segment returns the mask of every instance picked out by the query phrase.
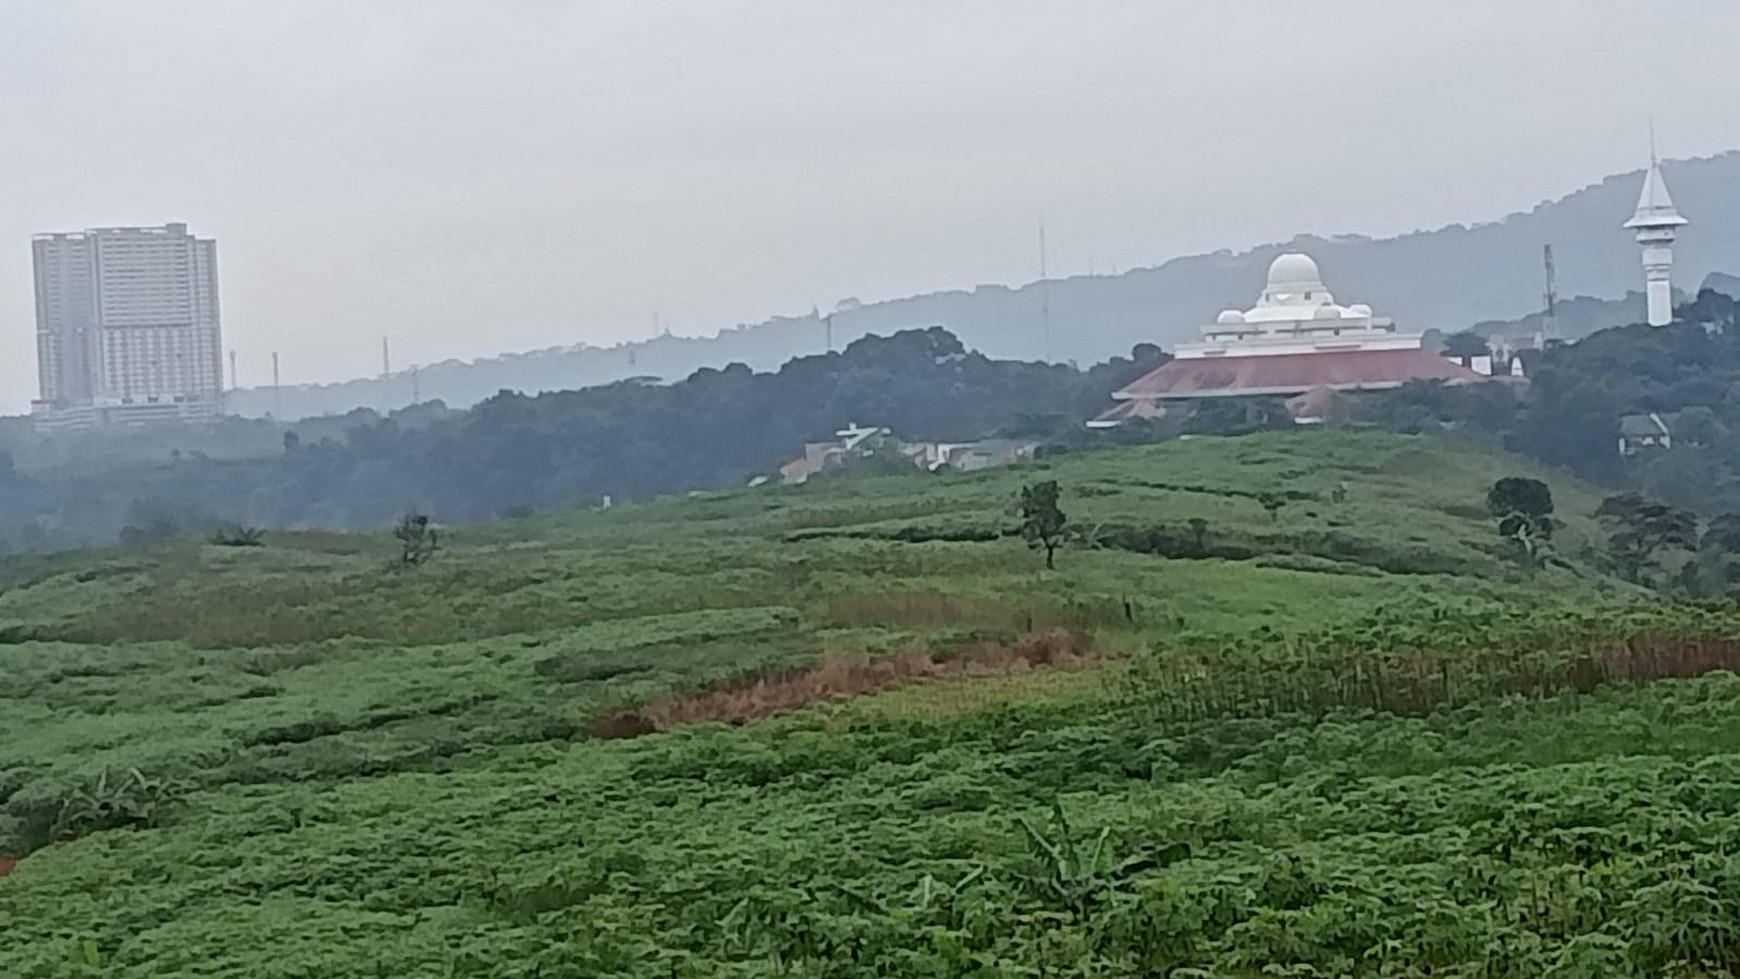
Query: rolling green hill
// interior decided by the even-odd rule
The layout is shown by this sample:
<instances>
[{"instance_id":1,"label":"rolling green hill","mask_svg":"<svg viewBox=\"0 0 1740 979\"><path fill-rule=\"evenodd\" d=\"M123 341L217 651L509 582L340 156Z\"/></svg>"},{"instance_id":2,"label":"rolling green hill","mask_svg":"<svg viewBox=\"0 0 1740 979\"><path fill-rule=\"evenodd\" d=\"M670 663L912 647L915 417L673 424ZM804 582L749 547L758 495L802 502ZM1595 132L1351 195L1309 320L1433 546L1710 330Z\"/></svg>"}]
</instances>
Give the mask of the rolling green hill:
<instances>
[{"instance_id":1,"label":"rolling green hill","mask_svg":"<svg viewBox=\"0 0 1740 979\"><path fill-rule=\"evenodd\" d=\"M1733 965L1740 782L1740 682L1718 669L1740 662L1737 623L1722 612L1667 609L1599 568L1593 490L1555 475L1561 564L1529 575L1504 558L1483 501L1494 479L1531 470L1518 460L1446 440L1324 429L1096 452L983 473L835 479L458 528L423 565L402 566L389 536L279 535L257 548L193 544L0 565L0 852L24 857L0 883L0 961L13 976L1053 976L1219 975L1659 975L1675 960ZM1057 479L1075 533L1052 571L1010 531L1020 485Z\"/></svg>"}]
</instances>

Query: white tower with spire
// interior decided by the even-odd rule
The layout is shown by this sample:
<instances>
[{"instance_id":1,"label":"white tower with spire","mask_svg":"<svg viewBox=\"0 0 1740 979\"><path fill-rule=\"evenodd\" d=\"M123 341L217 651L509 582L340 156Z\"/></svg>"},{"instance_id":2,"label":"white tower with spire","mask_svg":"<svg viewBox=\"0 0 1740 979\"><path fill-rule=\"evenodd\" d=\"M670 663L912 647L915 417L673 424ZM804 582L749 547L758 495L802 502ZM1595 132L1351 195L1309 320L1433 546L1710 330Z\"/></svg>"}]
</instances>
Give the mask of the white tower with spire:
<instances>
[{"instance_id":1,"label":"white tower with spire","mask_svg":"<svg viewBox=\"0 0 1740 979\"><path fill-rule=\"evenodd\" d=\"M1678 227L1690 223L1677 212L1661 173L1654 149L1652 137L1651 158L1634 216L1623 226L1635 231L1641 250L1646 283L1647 319L1650 326L1664 326L1672 321L1672 291L1671 287L1672 249Z\"/></svg>"}]
</instances>

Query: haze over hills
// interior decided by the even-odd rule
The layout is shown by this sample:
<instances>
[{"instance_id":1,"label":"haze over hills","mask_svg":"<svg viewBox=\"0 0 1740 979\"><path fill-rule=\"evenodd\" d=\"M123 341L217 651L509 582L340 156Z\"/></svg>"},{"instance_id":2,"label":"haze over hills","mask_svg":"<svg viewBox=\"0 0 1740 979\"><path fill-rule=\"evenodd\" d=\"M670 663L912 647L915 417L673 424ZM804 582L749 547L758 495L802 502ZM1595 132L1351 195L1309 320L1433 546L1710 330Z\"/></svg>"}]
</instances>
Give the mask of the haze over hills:
<instances>
[{"instance_id":1,"label":"haze over hills","mask_svg":"<svg viewBox=\"0 0 1740 979\"><path fill-rule=\"evenodd\" d=\"M505 389L529 393L585 387L642 375L677 380L697 369L737 362L770 371L795 356L823 352L831 335L835 350L863 335L939 324L991 357L1041 359L1048 355L1045 307L1049 307L1049 355L1054 359L1093 363L1147 341L1169 346L1188 339L1221 308L1248 304L1258 291L1266 264L1282 250L1303 249L1318 259L1328 284L1343 301L1368 302L1406 329L1451 331L1535 314L1542 303L1541 247L1550 243L1555 248L1560 296L1623 300L1641 283L1636 245L1620 226L1634 206L1642 171L1631 171L1496 222L1373 239L1357 235L1303 236L1250 249L1179 258L1154 268L1133 269L1116 275L1074 276L1011 288L997 284L876 302L843 301L826 323L827 309L724 329L711 338L669 336L605 349L580 345L470 362L449 361L390 376L329 385L243 390L232 395L231 411L253 417L276 413L289 418L341 413L360 406L389 411L420 398L465 407ZM1740 150L1717 156L1662 164L1682 211L1693 221L1680 235L1675 278L1683 287L1694 286L1712 273L1740 270L1740 240L1727 230L1740 225Z\"/></svg>"}]
</instances>

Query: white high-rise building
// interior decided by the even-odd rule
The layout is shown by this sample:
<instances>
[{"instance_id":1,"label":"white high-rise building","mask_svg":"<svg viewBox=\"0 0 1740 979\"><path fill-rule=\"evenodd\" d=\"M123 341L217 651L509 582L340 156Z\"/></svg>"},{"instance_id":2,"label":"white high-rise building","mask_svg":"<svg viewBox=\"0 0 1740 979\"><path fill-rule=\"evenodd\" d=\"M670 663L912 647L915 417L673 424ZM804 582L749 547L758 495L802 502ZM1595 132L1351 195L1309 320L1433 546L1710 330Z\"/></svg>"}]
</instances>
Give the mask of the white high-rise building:
<instances>
[{"instance_id":1,"label":"white high-rise building","mask_svg":"<svg viewBox=\"0 0 1740 979\"><path fill-rule=\"evenodd\" d=\"M1623 226L1635 231L1641 250L1646 287L1647 307L1647 320L1650 326L1663 326L1672 322L1672 249L1678 228L1690 222L1677 212L1653 152L1634 216Z\"/></svg>"},{"instance_id":2,"label":"white high-rise building","mask_svg":"<svg viewBox=\"0 0 1740 979\"><path fill-rule=\"evenodd\" d=\"M33 242L40 394L33 411L42 427L89 427L167 421L203 421L221 415L223 394L221 341L215 241L190 236L184 223L147 228L102 228L35 236Z\"/></svg>"}]
</instances>

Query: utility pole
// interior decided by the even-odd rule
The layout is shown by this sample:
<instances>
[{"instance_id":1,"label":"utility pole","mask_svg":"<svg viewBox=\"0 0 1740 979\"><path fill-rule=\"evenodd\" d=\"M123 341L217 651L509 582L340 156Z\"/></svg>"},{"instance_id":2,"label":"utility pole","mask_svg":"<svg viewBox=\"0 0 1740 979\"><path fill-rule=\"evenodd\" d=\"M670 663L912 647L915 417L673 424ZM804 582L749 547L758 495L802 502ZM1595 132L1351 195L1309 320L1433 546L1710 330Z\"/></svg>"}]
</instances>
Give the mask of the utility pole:
<instances>
[{"instance_id":1,"label":"utility pole","mask_svg":"<svg viewBox=\"0 0 1740 979\"><path fill-rule=\"evenodd\" d=\"M234 396L238 388L236 381L236 352L232 349L228 354L229 361L230 381L228 390L222 393L221 398L222 408L225 414L229 415L234 413Z\"/></svg>"},{"instance_id":2,"label":"utility pole","mask_svg":"<svg viewBox=\"0 0 1740 979\"><path fill-rule=\"evenodd\" d=\"M1041 211L1039 227L1040 289L1044 360L1048 364L1052 359L1051 331L1049 299L1049 283L1047 269L1047 252L1045 227L1043 211Z\"/></svg>"}]
</instances>

